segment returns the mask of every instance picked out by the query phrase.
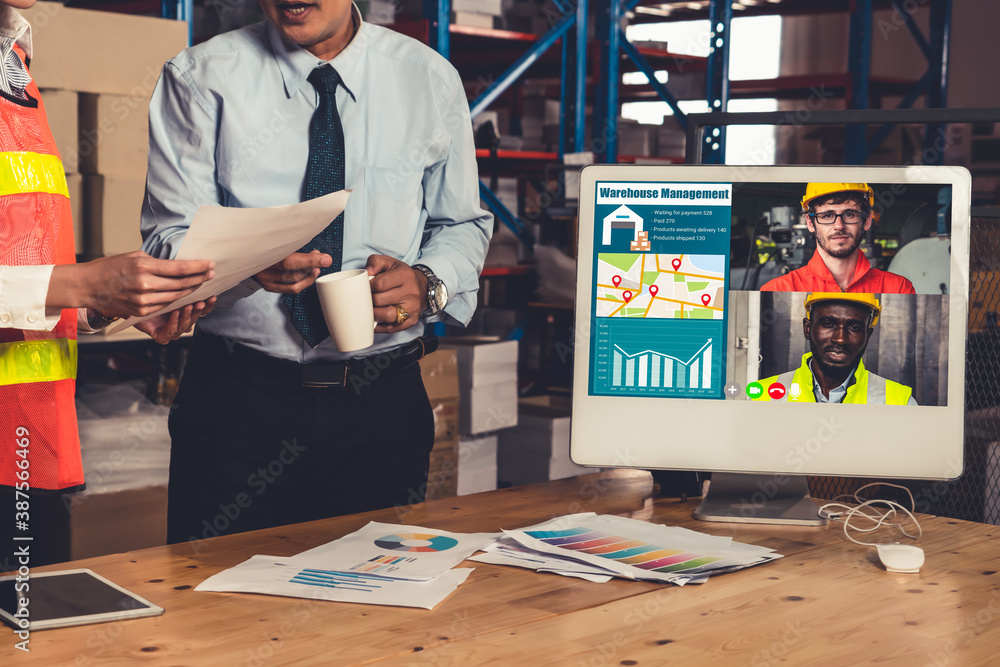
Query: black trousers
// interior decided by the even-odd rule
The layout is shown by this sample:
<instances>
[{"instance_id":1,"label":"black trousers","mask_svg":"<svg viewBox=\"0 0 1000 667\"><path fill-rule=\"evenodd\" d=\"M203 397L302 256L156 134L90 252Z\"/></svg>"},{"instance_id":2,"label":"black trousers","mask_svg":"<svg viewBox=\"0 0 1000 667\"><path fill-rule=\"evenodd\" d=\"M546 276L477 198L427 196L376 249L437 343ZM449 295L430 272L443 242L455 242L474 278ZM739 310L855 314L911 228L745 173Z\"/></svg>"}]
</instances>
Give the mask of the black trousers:
<instances>
[{"instance_id":1,"label":"black trousers","mask_svg":"<svg viewBox=\"0 0 1000 667\"><path fill-rule=\"evenodd\" d=\"M172 440L168 500L168 542L175 543L423 501L434 434L433 417L417 362L379 374L371 380L341 388L310 388L265 364L262 368L236 353L218 337L199 333L195 338L168 424Z\"/></svg>"}]
</instances>

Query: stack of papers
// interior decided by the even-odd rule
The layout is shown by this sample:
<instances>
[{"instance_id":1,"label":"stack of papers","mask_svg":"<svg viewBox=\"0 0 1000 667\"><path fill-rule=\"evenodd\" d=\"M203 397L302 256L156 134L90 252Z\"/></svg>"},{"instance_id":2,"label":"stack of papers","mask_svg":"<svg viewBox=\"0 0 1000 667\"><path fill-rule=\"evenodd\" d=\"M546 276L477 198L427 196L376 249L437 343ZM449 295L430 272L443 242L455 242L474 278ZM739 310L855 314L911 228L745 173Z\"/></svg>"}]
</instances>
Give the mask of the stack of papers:
<instances>
[{"instance_id":1,"label":"stack of papers","mask_svg":"<svg viewBox=\"0 0 1000 667\"><path fill-rule=\"evenodd\" d=\"M325 600L414 607L431 609L453 592L474 571L470 568L451 569L475 552L496 540L499 535L494 533L461 534L419 527L371 522L359 531L291 557L257 555L238 565L213 576L198 585L196 591L247 592Z\"/></svg>"},{"instance_id":2,"label":"stack of papers","mask_svg":"<svg viewBox=\"0 0 1000 667\"><path fill-rule=\"evenodd\" d=\"M679 584L705 582L709 576L744 568L782 557L772 549L736 542L732 538L707 535L684 528L659 525L623 517L584 513L564 516L522 530L504 531L506 537L487 547L487 553L471 557L475 561L515 565L542 571L582 577L592 581L614 577Z\"/></svg>"}]
</instances>

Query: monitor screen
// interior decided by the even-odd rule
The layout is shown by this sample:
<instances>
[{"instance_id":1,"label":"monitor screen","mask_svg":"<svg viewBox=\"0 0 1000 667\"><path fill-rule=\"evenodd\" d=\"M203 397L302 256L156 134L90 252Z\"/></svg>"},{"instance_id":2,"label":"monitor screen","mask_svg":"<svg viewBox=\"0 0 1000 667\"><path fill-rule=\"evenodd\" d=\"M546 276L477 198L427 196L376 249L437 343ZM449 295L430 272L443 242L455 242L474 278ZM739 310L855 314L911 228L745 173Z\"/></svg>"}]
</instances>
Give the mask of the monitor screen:
<instances>
[{"instance_id":1,"label":"monitor screen","mask_svg":"<svg viewBox=\"0 0 1000 667\"><path fill-rule=\"evenodd\" d=\"M964 349L967 312L970 179L965 169L945 167L827 167L623 166L586 167L581 178L571 456L577 464L683 470L933 479L955 479L962 471L964 400Z\"/></svg>"}]
</instances>

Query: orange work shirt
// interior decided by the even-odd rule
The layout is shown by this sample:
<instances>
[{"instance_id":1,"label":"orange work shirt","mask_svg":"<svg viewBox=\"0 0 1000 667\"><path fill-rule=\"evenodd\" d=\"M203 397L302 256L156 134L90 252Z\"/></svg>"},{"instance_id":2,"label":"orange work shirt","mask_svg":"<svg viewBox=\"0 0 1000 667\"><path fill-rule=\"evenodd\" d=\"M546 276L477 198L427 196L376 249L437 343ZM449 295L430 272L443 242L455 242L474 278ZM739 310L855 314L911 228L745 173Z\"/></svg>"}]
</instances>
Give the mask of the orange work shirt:
<instances>
[{"instance_id":1,"label":"orange work shirt","mask_svg":"<svg viewBox=\"0 0 1000 667\"><path fill-rule=\"evenodd\" d=\"M759 290L764 291L807 292L834 292L892 294L916 294L915 289L909 280L899 275L873 268L864 253L859 251L854 274L846 290L841 289L817 250L807 265L771 280L764 284Z\"/></svg>"}]
</instances>

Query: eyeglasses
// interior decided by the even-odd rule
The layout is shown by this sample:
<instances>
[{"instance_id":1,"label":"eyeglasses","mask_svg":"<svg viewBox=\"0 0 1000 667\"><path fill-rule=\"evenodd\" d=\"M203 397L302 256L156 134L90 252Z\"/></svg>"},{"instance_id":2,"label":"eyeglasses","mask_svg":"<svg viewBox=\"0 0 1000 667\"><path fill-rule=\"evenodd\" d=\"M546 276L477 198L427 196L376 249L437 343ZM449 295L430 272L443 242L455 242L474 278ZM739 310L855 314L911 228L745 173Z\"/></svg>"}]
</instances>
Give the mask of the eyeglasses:
<instances>
[{"instance_id":1,"label":"eyeglasses","mask_svg":"<svg viewBox=\"0 0 1000 667\"><path fill-rule=\"evenodd\" d=\"M832 211L828 211L812 214L814 221L820 224L827 225L834 224L839 216L846 225L859 224L864 218L862 212L858 210L848 209L839 214Z\"/></svg>"}]
</instances>

